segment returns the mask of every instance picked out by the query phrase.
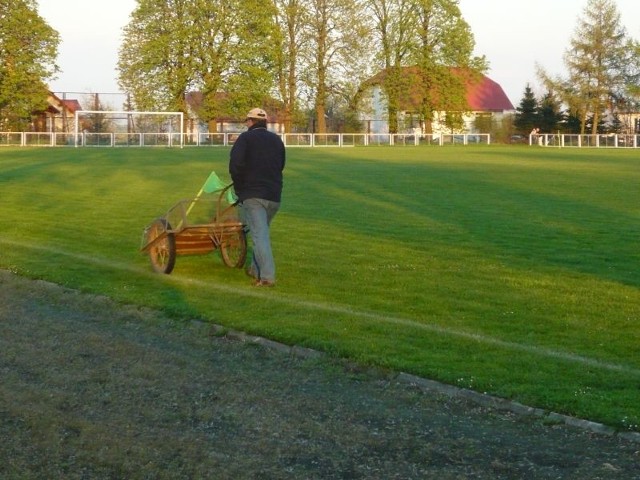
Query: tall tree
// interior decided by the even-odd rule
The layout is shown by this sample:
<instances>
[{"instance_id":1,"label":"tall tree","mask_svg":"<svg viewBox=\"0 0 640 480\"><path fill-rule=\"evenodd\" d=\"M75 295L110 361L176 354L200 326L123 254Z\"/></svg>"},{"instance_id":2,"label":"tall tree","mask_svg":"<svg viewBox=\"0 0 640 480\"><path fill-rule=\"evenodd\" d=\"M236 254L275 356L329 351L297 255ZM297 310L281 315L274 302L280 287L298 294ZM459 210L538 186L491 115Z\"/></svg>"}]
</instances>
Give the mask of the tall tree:
<instances>
[{"instance_id":1,"label":"tall tree","mask_svg":"<svg viewBox=\"0 0 640 480\"><path fill-rule=\"evenodd\" d=\"M0 129L11 129L22 130L27 128L31 120L31 114L37 110L44 110L46 106L48 90L46 82L54 76L59 70L55 62L58 54L59 34L44 21L37 13L37 2L33 0L0 0Z\"/></svg>"},{"instance_id":2,"label":"tall tree","mask_svg":"<svg viewBox=\"0 0 640 480\"><path fill-rule=\"evenodd\" d=\"M640 42L633 39L628 39L626 50L628 53L628 59L625 63L626 68L624 74L626 79L624 89L614 93L613 98L612 107L615 113L623 116L621 133L634 133L635 127L632 123L634 113L640 111Z\"/></svg>"},{"instance_id":3,"label":"tall tree","mask_svg":"<svg viewBox=\"0 0 640 480\"><path fill-rule=\"evenodd\" d=\"M300 81L300 57L299 52L305 50L308 44L308 38L304 34L304 30L307 20L307 11L302 0L274 0L278 40L276 43L282 47L276 50L275 62L276 78L279 95L283 103L283 119L285 132L290 132L299 108L297 95Z\"/></svg>"},{"instance_id":4,"label":"tall tree","mask_svg":"<svg viewBox=\"0 0 640 480\"><path fill-rule=\"evenodd\" d=\"M374 37L380 47L376 56L381 68L385 71L382 86L387 102L387 114L389 129L389 133L398 133L398 116L401 93L407 89L403 88L403 67L407 65L411 49L411 40L414 36L417 29L417 16L415 12L416 3L412 0L367 0L366 5L371 14Z\"/></svg>"},{"instance_id":5,"label":"tall tree","mask_svg":"<svg viewBox=\"0 0 640 480\"><path fill-rule=\"evenodd\" d=\"M539 119L538 115L539 107L538 102L529 84L527 84L525 88L524 94L516 110L514 125L519 134L528 135L533 128L539 127Z\"/></svg>"},{"instance_id":6,"label":"tall tree","mask_svg":"<svg viewBox=\"0 0 640 480\"><path fill-rule=\"evenodd\" d=\"M184 95L194 83L194 68L189 39L190 35L189 28L193 20L188 11L190 0L137 0L137 6L132 13L129 22L123 29L124 35L119 54L119 84L130 95L137 110L162 110L185 111Z\"/></svg>"},{"instance_id":7,"label":"tall tree","mask_svg":"<svg viewBox=\"0 0 640 480\"><path fill-rule=\"evenodd\" d=\"M426 132L431 133L435 113L439 111L460 112L468 110L466 99L466 84L477 80L478 76L486 70L487 64L484 57L473 56L475 41L469 26L462 17L458 0L414 0L418 23L417 36L414 46L414 57L420 73L421 80L422 100L421 113L424 119Z\"/></svg>"},{"instance_id":8,"label":"tall tree","mask_svg":"<svg viewBox=\"0 0 640 480\"><path fill-rule=\"evenodd\" d=\"M582 127L582 123L580 118L576 114L570 110L566 110L563 115L563 119L561 125L562 129L565 133L576 134L580 133Z\"/></svg>"},{"instance_id":9,"label":"tall tree","mask_svg":"<svg viewBox=\"0 0 640 480\"><path fill-rule=\"evenodd\" d=\"M552 92L547 92L541 100L540 100L537 112L538 124L539 127L543 133L552 133L557 131L560 124L562 122L563 116L561 112L560 103Z\"/></svg>"},{"instance_id":10,"label":"tall tree","mask_svg":"<svg viewBox=\"0 0 640 480\"><path fill-rule=\"evenodd\" d=\"M274 16L272 3L255 0L144 0L137 0L137 6L124 30L124 40L121 46L118 68L120 84L124 90L132 94L133 102L138 109L186 111L185 94L191 90L198 90L203 94L198 113L201 119L208 121L210 130L215 131L215 120L220 114L241 115L251 105L260 104L273 88L272 79L274 44L270 36L273 32L272 24Z\"/></svg>"},{"instance_id":11,"label":"tall tree","mask_svg":"<svg viewBox=\"0 0 640 480\"><path fill-rule=\"evenodd\" d=\"M224 112L236 118L243 117L249 109L259 106L271 111L276 107L272 105L273 95L277 93L276 82L276 72L277 58L282 38L276 26L276 9L274 3L261 0L217 0L225 9L223 15L230 23L230 34L225 51L220 50L220 54L226 53L228 57L227 69L220 69L222 82L218 84L217 94L224 92L228 97L224 103ZM201 67L206 67L208 60L207 55L209 49L206 45L201 51ZM207 72L207 76L215 79L216 73L213 69ZM199 0L206 5L216 3L211 0ZM207 88L210 99L214 90ZM215 55L216 61L221 55ZM219 15L215 20L222 20Z\"/></svg>"},{"instance_id":12,"label":"tall tree","mask_svg":"<svg viewBox=\"0 0 640 480\"><path fill-rule=\"evenodd\" d=\"M628 69L626 73L627 78L626 85L627 94L637 102L640 103L640 42L634 39L630 39L628 43L628 48L629 56L631 61L628 64Z\"/></svg>"},{"instance_id":13,"label":"tall tree","mask_svg":"<svg viewBox=\"0 0 640 480\"><path fill-rule=\"evenodd\" d=\"M550 90L557 92L573 114L581 120L581 133L585 133L587 121L590 116L591 133L595 134L606 109L610 106L612 95L625 89L628 78L625 74L628 63L632 60L625 29L621 23L620 15L613 0L589 0L582 15L579 19L568 50L564 53L564 61L569 76L565 79L553 79L540 68L539 74Z\"/></svg>"},{"instance_id":14,"label":"tall tree","mask_svg":"<svg viewBox=\"0 0 640 480\"><path fill-rule=\"evenodd\" d=\"M315 111L316 130L321 133L326 132L326 115L329 95L338 93L348 86L352 87L358 83L357 77L362 74L364 52L369 45L369 31L364 17L359 13L363 10L362 0L306 0L309 11L308 33L311 47L306 60L308 67L306 75L308 84L313 94L313 104ZM343 82L348 80L348 85Z\"/></svg>"}]
</instances>

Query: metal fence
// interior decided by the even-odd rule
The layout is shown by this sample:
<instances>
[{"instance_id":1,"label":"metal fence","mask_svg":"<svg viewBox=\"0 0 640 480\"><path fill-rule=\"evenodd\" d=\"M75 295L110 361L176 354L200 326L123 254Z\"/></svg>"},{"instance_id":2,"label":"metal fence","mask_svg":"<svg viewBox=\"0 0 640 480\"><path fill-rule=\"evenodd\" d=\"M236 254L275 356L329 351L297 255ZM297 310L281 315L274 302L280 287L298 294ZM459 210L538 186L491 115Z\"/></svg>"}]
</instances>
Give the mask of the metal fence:
<instances>
[{"instance_id":1,"label":"metal fence","mask_svg":"<svg viewBox=\"0 0 640 480\"><path fill-rule=\"evenodd\" d=\"M594 135L588 134L583 135L579 134L540 134L538 135L530 135L528 144L549 147L600 148L636 148L640 147L640 134L598 134Z\"/></svg>"},{"instance_id":2,"label":"metal fence","mask_svg":"<svg viewBox=\"0 0 640 480\"><path fill-rule=\"evenodd\" d=\"M191 134L169 133L46 133L24 132L0 132L0 146L29 147L221 147L233 145L240 133L207 133ZM429 145L438 146L451 145L490 144L490 134L433 134L429 135L407 134L371 134L337 133L313 134L307 133L281 134L283 141L287 147L350 147L376 145L399 146L408 146Z\"/></svg>"},{"instance_id":3,"label":"metal fence","mask_svg":"<svg viewBox=\"0 0 640 480\"><path fill-rule=\"evenodd\" d=\"M221 147L233 145L240 133L207 133L191 134L169 133L93 133L5 132L0 132L0 146L27 147ZM435 146L458 145L488 145L492 142L489 134L369 134L347 133L294 133L281 135L286 147L345 147L368 146ZM540 134L529 136L529 144L533 146L587 148L640 148L640 134L605 134L591 135L569 134Z\"/></svg>"}]
</instances>

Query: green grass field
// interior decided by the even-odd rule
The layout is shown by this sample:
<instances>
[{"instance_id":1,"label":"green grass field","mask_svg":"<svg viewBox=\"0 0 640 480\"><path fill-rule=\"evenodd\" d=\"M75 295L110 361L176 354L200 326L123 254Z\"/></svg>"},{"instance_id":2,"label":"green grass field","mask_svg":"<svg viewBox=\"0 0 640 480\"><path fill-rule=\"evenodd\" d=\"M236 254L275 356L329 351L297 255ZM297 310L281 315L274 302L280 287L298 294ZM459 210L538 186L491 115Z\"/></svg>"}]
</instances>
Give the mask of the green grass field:
<instances>
[{"instance_id":1,"label":"green grass field","mask_svg":"<svg viewBox=\"0 0 640 480\"><path fill-rule=\"evenodd\" d=\"M282 208L273 225L273 242L278 270L278 287L267 291L253 288L242 270L226 268L216 255L179 257L172 275L153 274L146 257L138 252L143 228L179 200L194 196L212 169L227 178L228 149L70 149L64 148L0 149L0 268L133 304L161 309L179 321L196 318L292 344L304 345L361 362L419 375L566 414L603 422L623 430L640 431L640 158L637 151L485 147L393 147L289 149Z\"/></svg>"}]
</instances>

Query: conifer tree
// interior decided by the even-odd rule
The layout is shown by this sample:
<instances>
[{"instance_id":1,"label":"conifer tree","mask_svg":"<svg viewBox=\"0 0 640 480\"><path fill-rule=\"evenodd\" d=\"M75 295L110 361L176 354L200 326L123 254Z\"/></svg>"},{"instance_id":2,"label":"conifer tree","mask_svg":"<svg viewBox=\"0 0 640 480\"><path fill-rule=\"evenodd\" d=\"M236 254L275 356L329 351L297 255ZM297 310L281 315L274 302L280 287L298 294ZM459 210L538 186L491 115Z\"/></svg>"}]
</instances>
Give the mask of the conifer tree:
<instances>
[{"instance_id":1,"label":"conifer tree","mask_svg":"<svg viewBox=\"0 0 640 480\"><path fill-rule=\"evenodd\" d=\"M563 119L561 125L563 132L571 134L576 134L580 133L581 129L581 120L576 114L576 113L569 110L564 111Z\"/></svg>"},{"instance_id":2,"label":"conifer tree","mask_svg":"<svg viewBox=\"0 0 640 480\"><path fill-rule=\"evenodd\" d=\"M562 119L562 115L559 103L551 92L548 92L539 103L537 112L538 126L542 133L552 133L557 131Z\"/></svg>"},{"instance_id":3,"label":"conifer tree","mask_svg":"<svg viewBox=\"0 0 640 480\"><path fill-rule=\"evenodd\" d=\"M539 128L538 108L539 108L538 102L529 84L525 88L524 95L515 111L514 126L517 132L523 135L528 135L533 128Z\"/></svg>"},{"instance_id":4,"label":"conifer tree","mask_svg":"<svg viewBox=\"0 0 640 480\"><path fill-rule=\"evenodd\" d=\"M632 77L629 73L629 65L639 62L634 56L637 52L634 48L630 48L631 42L621 21L620 15L613 0L589 0L582 15L579 19L569 46L563 59L568 72L567 78L552 78L540 68L539 74L548 88L558 94L571 113L579 118L581 123L580 133L585 133L588 126L591 134L596 134L606 109L611 105L611 98L621 92L629 92L629 82Z\"/></svg>"}]
</instances>

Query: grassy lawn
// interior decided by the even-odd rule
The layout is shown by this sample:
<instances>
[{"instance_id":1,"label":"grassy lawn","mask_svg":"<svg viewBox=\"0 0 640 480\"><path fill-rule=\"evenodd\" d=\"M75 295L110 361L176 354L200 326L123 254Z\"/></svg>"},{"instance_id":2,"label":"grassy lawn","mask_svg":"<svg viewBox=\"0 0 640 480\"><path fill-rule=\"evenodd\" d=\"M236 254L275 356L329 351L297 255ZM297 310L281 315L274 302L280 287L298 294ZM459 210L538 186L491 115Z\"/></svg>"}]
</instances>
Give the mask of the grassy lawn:
<instances>
[{"instance_id":1,"label":"grassy lawn","mask_svg":"<svg viewBox=\"0 0 640 480\"><path fill-rule=\"evenodd\" d=\"M0 149L0 267L30 278L41 278L87 292L102 294L122 302L161 309L177 320L199 318L232 328L477 390L535 406L606 423L622 430L640 430L640 252L640 162L637 151L480 147L395 147L289 149L282 210L272 226L279 285L267 291L252 288L243 271L226 268L216 255L179 257L172 275L153 274L139 247L143 228L181 199L194 196L212 169L226 178L228 149Z\"/></svg>"}]
</instances>

